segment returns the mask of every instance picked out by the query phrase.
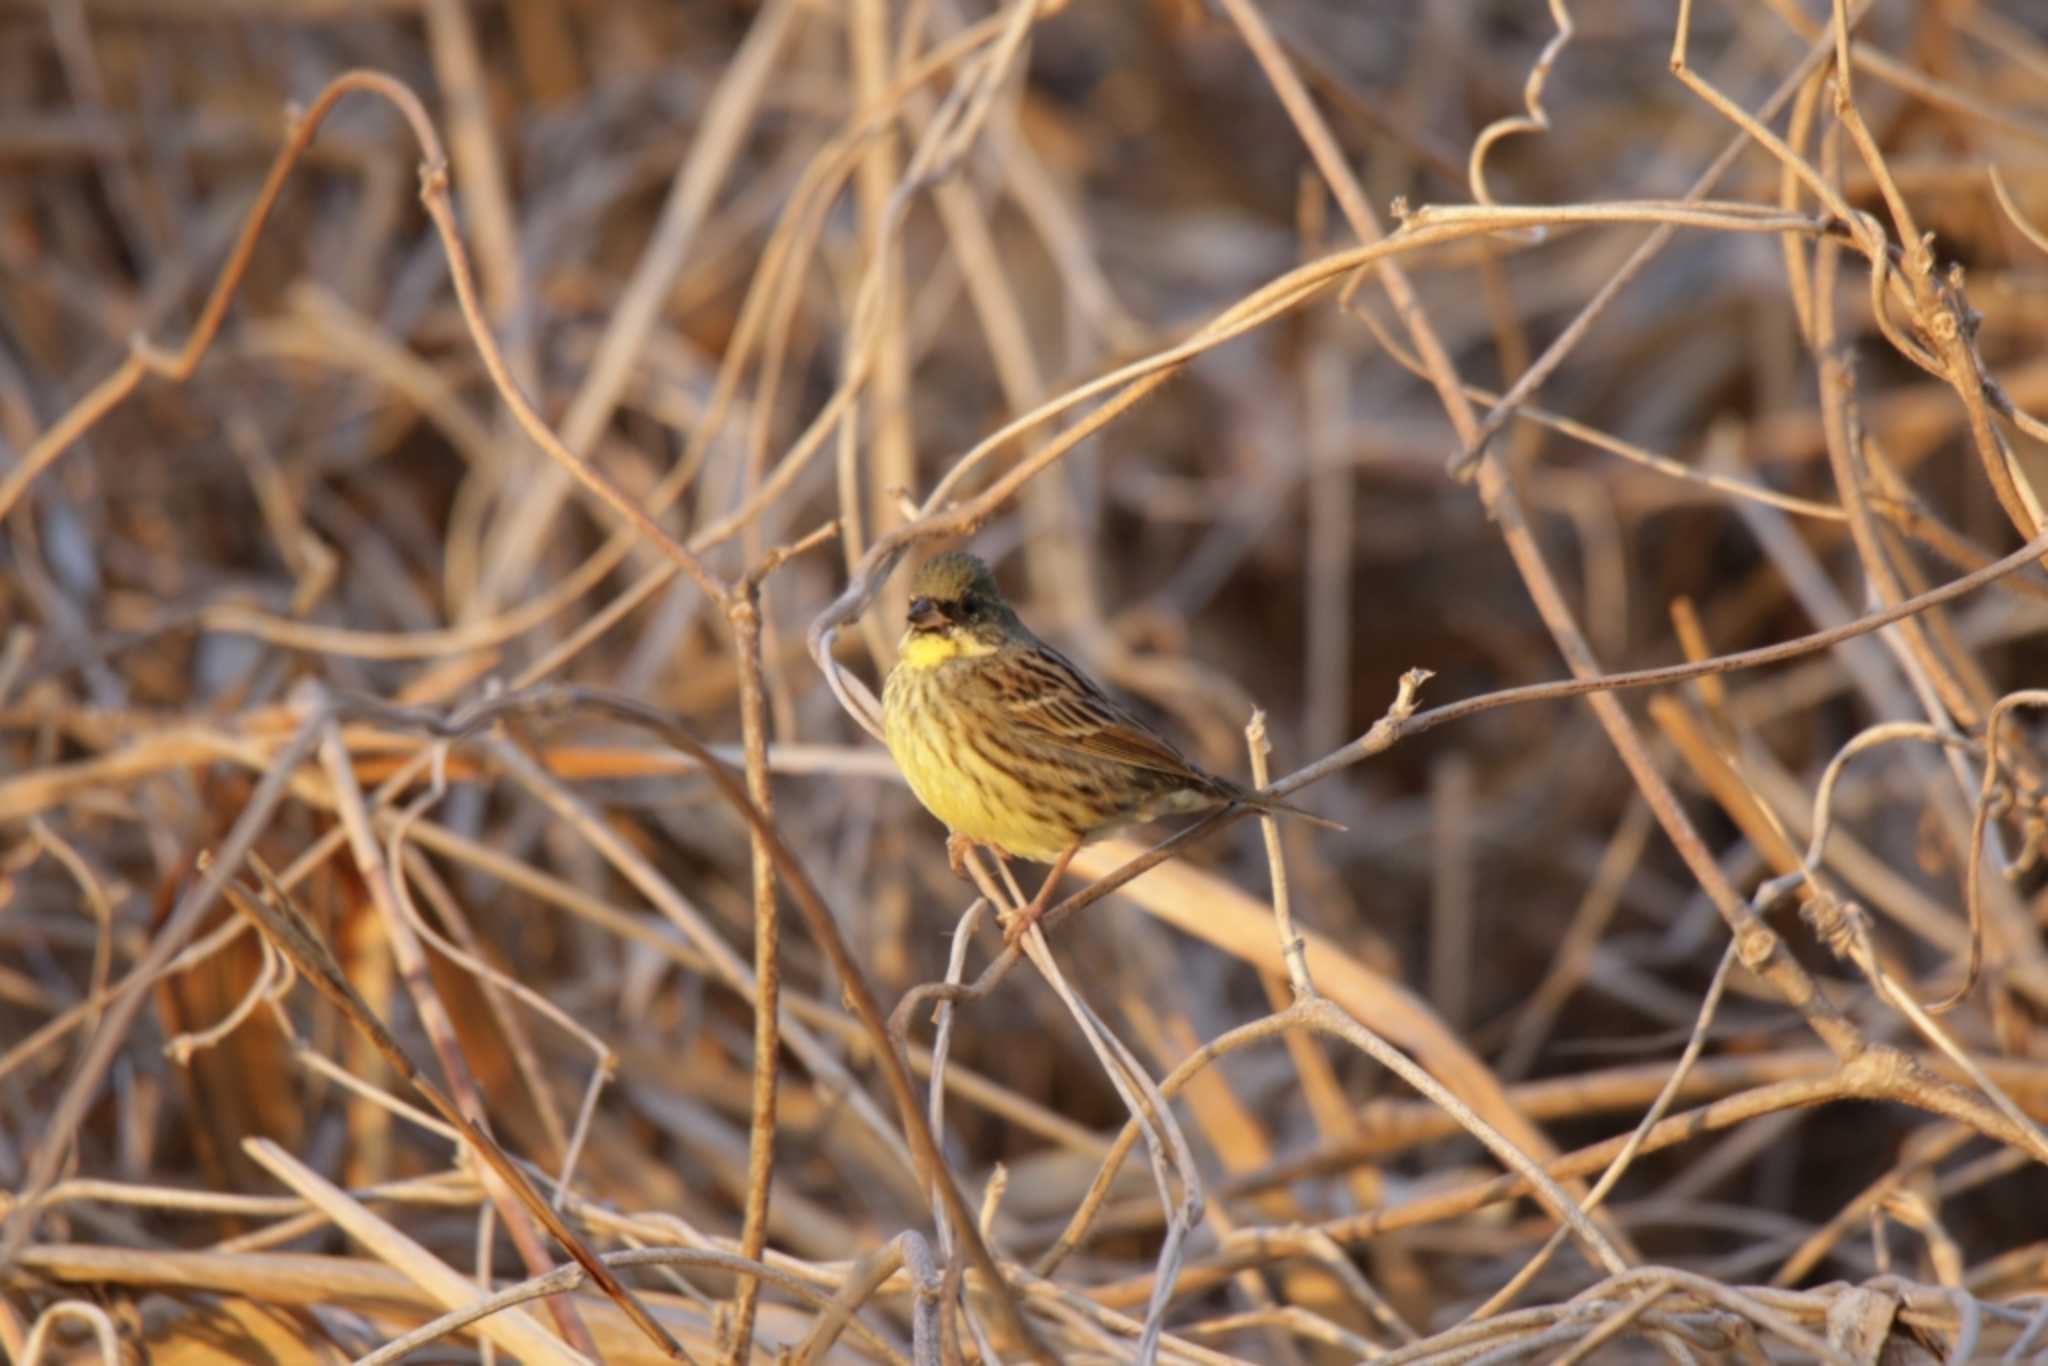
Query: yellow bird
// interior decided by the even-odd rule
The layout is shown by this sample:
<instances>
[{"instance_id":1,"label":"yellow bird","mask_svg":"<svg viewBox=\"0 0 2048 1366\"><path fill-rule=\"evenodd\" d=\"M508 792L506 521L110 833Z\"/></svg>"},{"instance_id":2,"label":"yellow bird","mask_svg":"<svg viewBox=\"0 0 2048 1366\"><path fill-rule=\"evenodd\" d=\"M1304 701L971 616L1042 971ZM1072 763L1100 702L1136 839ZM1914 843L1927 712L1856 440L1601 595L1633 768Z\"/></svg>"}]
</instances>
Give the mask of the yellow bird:
<instances>
[{"instance_id":1,"label":"yellow bird","mask_svg":"<svg viewBox=\"0 0 2048 1366\"><path fill-rule=\"evenodd\" d=\"M1236 804L1343 829L1198 768L1158 733L1110 697L1072 662L1036 637L1007 603L986 564L965 552L946 552L924 563L913 582L907 629L884 690L885 742L916 796L952 833L947 847L957 869L968 844L1055 866L1026 914L1037 914L1080 845L1124 825Z\"/></svg>"}]
</instances>

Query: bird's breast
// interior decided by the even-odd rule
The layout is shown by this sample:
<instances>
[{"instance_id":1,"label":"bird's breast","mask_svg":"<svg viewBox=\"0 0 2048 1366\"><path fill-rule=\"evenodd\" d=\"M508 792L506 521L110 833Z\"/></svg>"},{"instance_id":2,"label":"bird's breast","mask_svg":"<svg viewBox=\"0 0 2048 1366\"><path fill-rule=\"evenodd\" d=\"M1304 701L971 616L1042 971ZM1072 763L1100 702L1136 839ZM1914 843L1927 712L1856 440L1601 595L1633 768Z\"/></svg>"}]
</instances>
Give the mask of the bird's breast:
<instances>
[{"instance_id":1,"label":"bird's breast","mask_svg":"<svg viewBox=\"0 0 2048 1366\"><path fill-rule=\"evenodd\" d=\"M897 765L920 802L952 831L1015 856L1050 862L1086 828L1047 788L1041 760L1007 745L993 720L952 692L955 671L934 667L905 667L908 651L886 681L884 702L885 740Z\"/></svg>"}]
</instances>

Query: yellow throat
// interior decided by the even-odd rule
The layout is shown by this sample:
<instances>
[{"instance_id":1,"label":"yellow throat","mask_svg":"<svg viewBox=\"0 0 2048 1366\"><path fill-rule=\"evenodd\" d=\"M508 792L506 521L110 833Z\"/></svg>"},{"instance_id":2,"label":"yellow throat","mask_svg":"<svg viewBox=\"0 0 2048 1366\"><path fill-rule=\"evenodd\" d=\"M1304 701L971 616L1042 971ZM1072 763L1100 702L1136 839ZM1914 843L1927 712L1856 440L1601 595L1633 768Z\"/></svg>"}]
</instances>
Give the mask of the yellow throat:
<instances>
[{"instance_id":1,"label":"yellow throat","mask_svg":"<svg viewBox=\"0 0 2048 1366\"><path fill-rule=\"evenodd\" d=\"M995 647L979 640L965 632L922 632L910 631L905 634L899 646L900 656L899 666L917 670L931 669L956 658L974 658L994 653Z\"/></svg>"}]
</instances>

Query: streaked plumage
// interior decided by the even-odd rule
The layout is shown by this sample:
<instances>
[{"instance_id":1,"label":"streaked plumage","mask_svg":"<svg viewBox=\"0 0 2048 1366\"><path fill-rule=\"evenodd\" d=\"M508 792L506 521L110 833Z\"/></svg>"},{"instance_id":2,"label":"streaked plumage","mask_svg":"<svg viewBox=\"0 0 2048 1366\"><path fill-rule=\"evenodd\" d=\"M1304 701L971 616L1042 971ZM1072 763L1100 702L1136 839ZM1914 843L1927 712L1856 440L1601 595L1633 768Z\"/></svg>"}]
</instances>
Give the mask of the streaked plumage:
<instances>
[{"instance_id":1,"label":"streaked plumage","mask_svg":"<svg viewBox=\"0 0 2048 1366\"><path fill-rule=\"evenodd\" d=\"M951 551L926 562L913 582L909 625L884 691L885 741L916 795L955 835L1012 856L1059 864L1081 843L1126 824L1238 803L1289 814L1303 814L1204 771L1108 695L1075 665L1033 635L1004 600L987 566L971 555Z\"/></svg>"}]
</instances>

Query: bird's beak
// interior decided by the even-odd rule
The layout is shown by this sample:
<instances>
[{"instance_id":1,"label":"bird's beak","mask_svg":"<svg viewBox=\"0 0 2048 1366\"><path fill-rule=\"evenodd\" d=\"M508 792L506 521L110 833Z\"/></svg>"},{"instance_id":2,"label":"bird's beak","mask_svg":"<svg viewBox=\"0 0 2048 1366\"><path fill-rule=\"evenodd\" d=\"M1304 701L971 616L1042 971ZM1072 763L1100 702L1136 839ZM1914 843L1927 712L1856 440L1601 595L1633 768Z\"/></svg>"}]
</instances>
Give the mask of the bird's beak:
<instances>
[{"instance_id":1,"label":"bird's beak","mask_svg":"<svg viewBox=\"0 0 2048 1366\"><path fill-rule=\"evenodd\" d=\"M944 615L930 597L918 596L909 603L908 620L911 629L921 631L938 629L945 623Z\"/></svg>"}]
</instances>

